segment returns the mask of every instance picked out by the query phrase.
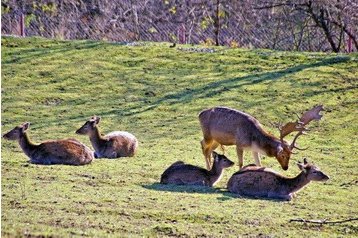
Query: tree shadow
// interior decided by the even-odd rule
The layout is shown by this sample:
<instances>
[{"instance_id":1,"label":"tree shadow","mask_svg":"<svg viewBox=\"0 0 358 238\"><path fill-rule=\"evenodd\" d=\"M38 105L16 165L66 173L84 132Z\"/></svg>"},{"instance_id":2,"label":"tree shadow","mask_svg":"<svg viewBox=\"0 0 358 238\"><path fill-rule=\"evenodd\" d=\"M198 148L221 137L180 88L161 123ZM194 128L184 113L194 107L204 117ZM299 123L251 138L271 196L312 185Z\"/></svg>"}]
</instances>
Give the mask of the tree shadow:
<instances>
[{"instance_id":1,"label":"tree shadow","mask_svg":"<svg viewBox=\"0 0 358 238\"><path fill-rule=\"evenodd\" d=\"M197 99L201 99L214 96L228 90L238 89L244 86L253 85L267 81L276 80L286 76L300 72L306 69L337 64L346 62L350 60L350 56L337 56L321 60L317 62L299 65L276 71L256 74L233 78L212 82L202 86L194 88L181 90L182 91L170 93L152 102L148 105L138 105L130 107L118 109L114 109L103 113L104 115L109 114L119 114L122 116L130 116L136 114L143 113L154 109L161 105L164 102L170 105L181 104L185 104Z\"/></svg>"},{"instance_id":2,"label":"tree shadow","mask_svg":"<svg viewBox=\"0 0 358 238\"><path fill-rule=\"evenodd\" d=\"M316 91L306 92L302 94L303 96L307 97L319 94L330 93L337 93L346 92L350 90L354 90L358 89L358 86L353 85L351 86L342 87L333 89L320 90Z\"/></svg>"},{"instance_id":3,"label":"tree shadow","mask_svg":"<svg viewBox=\"0 0 358 238\"><path fill-rule=\"evenodd\" d=\"M9 53L7 57L9 59L2 62L3 64L7 64L20 63L27 60L31 60L37 58L51 56L55 56L59 54L68 53L72 51L76 53L81 50L93 49L94 48L105 44L101 42L89 41L85 41L87 42L73 43L62 42L56 47L52 46L49 48L45 47L39 48L35 48L27 49L29 48L21 49ZM46 44L46 42L43 43Z\"/></svg>"}]
</instances>

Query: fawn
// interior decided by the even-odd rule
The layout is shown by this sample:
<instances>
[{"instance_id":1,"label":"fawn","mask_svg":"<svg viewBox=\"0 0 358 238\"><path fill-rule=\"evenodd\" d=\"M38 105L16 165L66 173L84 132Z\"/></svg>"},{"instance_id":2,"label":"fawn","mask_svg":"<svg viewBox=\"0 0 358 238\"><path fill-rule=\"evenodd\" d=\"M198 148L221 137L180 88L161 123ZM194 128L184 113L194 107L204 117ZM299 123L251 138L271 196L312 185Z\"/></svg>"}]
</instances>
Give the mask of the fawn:
<instances>
[{"instance_id":1,"label":"fawn","mask_svg":"<svg viewBox=\"0 0 358 238\"><path fill-rule=\"evenodd\" d=\"M130 133L123 131L115 131L103 136L100 133L98 127L101 118L94 115L90 120L86 121L84 125L76 131L76 134L89 135L90 140L93 147L95 151L95 158L108 158L131 157L135 155L138 145L138 141L135 136Z\"/></svg>"},{"instance_id":2,"label":"fawn","mask_svg":"<svg viewBox=\"0 0 358 238\"><path fill-rule=\"evenodd\" d=\"M233 166L234 163L225 156L216 153L212 151L214 159L213 165L211 170L209 171L203 168L188 164L186 164L182 161L178 161L174 163L169 167L165 170L161 177L161 183L164 184L190 185L213 186L219 181L222 175L224 169Z\"/></svg>"},{"instance_id":3,"label":"fawn","mask_svg":"<svg viewBox=\"0 0 358 238\"><path fill-rule=\"evenodd\" d=\"M245 196L262 197L286 200L291 200L296 195L296 193L311 181L326 181L330 178L325 174L316 166L308 162L305 158L303 164L298 162L298 166L301 171L296 177L292 178L285 177L274 171L268 168L261 167L254 165L245 166L239 171L232 175L228 182L227 187L230 192Z\"/></svg>"}]
</instances>

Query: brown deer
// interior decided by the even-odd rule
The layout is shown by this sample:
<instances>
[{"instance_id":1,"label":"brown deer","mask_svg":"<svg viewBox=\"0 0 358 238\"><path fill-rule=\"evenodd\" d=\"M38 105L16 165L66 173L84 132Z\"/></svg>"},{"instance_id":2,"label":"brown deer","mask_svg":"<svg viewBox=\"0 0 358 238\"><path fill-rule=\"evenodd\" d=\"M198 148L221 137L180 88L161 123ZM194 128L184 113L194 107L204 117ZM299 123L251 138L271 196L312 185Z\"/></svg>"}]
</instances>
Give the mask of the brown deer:
<instances>
[{"instance_id":1,"label":"brown deer","mask_svg":"<svg viewBox=\"0 0 358 238\"><path fill-rule=\"evenodd\" d=\"M95 158L108 158L131 157L135 155L138 145L138 141L135 136L130 133L123 131L115 131L103 136L100 133L98 127L101 117L94 116L89 120L80 128L75 132L78 134L85 135L85 134L89 135L90 140L93 147L95 151Z\"/></svg>"},{"instance_id":2,"label":"brown deer","mask_svg":"<svg viewBox=\"0 0 358 238\"><path fill-rule=\"evenodd\" d=\"M32 143L29 138L26 131L28 130L30 123L26 121L26 123L16 127L7 133L3 135L3 139L13 140L17 140L24 153L30 158L30 162L36 164L52 165L53 164L78 165L82 165L89 164L94 158L94 153L86 146L80 142L74 139L52 140L45 141L39 144Z\"/></svg>"},{"instance_id":3,"label":"brown deer","mask_svg":"<svg viewBox=\"0 0 358 238\"><path fill-rule=\"evenodd\" d=\"M280 132L280 138L277 138L264 130L258 120L252 116L243 112L233 109L225 107L216 107L202 111L199 115L199 119L204 138L201 142L202 150L206 160L206 165L209 170L211 162L211 152L221 145L236 145L236 149L239 160L239 165L241 169L243 165L243 150L252 150L256 165L261 166L259 154L261 154L276 158L284 170L288 169L289 160L294 148L302 150L295 145L297 138L309 129L303 127L313 120L320 120L322 116L318 113L323 110L323 106L319 105L306 112L295 122L290 122L283 126L278 124ZM294 131L299 131L290 145L283 138Z\"/></svg>"},{"instance_id":4,"label":"brown deer","mask_svg":"<svg viewBox=\"0 0 358 238\"><path fill-rule=\"evenodd\" d=\"M163 172L160 183L165 184L188 185L213 186L219 181L223 173L223 169L233 166L234 163L225 156L224 155L220 155L213 151L214 162L211 170L209 171L203 168L202 168L188 164L186 164L182 161L178 161L174 163Z\"/></svg>"},{"instance_id":5,"label":"brown deer","mask_svg":"<svg viewBox=\"0 0 358 238\"><path fill-rule=\"evenodd\" d=\"M260 167L255 165L245 166L239 171L232 175L228 182L227 187L230 192L243 196L271 198L274 199L290 200L295 196L297 192L311 181L326 181L330 178L322 172L318 167L308 162L305 158L303 164L298 162L298 166L302 173L293 178L290 178L283 176L276 172L268 168Z\"/></svg>"}]
</instances>

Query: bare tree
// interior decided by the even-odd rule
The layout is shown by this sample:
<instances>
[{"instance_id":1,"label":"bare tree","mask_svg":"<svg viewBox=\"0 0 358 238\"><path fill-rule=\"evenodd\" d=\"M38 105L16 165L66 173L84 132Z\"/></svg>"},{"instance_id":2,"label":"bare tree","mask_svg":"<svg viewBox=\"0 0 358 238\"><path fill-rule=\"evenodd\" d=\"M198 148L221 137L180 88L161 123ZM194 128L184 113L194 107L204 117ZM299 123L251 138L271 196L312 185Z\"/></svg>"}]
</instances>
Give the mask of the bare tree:
<instances>
[{"instance_id":1,"label":"bare tree","mask_svg":"<svg viewBox=\"0 0 358 238\"><path fill-rule=\"evenodd\" d=\"M38 35L51 38L72 39L96 39L114 41L133 41L137 40L152 41L173 41L178 40L178 33L182 36L182 43L194 43L211 42L216 45L229 45L233 42L240 47L270 48L284 50L328 51L341 52L346 51L346 45L354 51L358 51L358 5L355 0L239 0L194 0L190 1L176 0L164 0L160 1L150 0L80 0L76 1L44 0L39 1L3 0L2 5L2 34L19 34L20 13L25 13L24 22L27 36Z\"/></svg>"}]
</instances>

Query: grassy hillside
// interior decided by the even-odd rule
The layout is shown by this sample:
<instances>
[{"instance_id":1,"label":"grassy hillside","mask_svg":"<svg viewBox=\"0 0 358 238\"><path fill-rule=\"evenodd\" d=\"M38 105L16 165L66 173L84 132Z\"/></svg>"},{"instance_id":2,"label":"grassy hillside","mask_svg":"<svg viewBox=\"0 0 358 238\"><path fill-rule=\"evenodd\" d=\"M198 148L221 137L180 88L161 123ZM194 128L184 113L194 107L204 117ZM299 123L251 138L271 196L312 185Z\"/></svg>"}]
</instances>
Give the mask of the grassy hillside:
<instances>
[{"instance_id":1,"label":"grassy hillside","mask_svg":"<svg viewBox=\"0 0 358 238\"><path fill-rule=\"evenodd\" d=\"M96 237L117 236L244 237L353 237L358 235L357 222L321 226L288 222L292 218L342 220L358 216L357 194L358 176L357 168L358 142L358 54L346 55L218 48L212 53L184 51L164 43L145 43L131 46L93 41L59 41L36 38L2 38L2 134L25 121L31 122L29 134L33 141L38 142L49 139L74 137L90 146L89 139L74 133L91 115L102 116L100 128L104 134L113 130L128 130L140 139L140 150L134 158L112 160L100 159L85 167L30 165L16 142L2 140L2 215L1 232L3 237L24 236L85 236ZM299 172L295 163L306 156L332 178L326 183L310 183L292 202L280 202L272 200L237 198L228 193L225 188L230 175L237 171L237 166L228 169L215 188L168 186L158 184L161 174L167 166L179 159L203 167L205 163L199 143L202 137L197 115L203 109L219 105L232 107L253 114L272 134L279 135L271 123L296 119L295 112L300 113L321 102L327 108L321 121L312 123L310 134L299 139L299 145L310 149L293 156L289 170L283 172L275 158L263 158L261 163L291 177ZM234 147L228 147L227 156L237 163ZM248 151L245 155L245 164L255 162Z\"/></svg>"}]
</instances>

